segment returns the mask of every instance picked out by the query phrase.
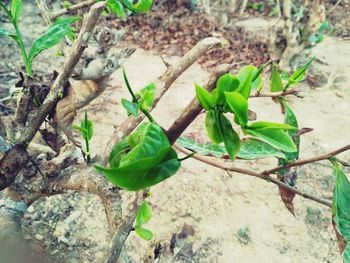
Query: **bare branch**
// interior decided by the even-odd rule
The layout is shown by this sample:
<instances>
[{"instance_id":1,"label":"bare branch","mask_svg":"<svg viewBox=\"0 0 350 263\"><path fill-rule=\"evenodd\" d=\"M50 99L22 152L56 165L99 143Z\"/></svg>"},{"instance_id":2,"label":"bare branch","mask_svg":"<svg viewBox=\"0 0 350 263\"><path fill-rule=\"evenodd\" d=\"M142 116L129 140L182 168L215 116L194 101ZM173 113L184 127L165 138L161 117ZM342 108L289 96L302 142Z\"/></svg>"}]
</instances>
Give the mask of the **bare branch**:
<instances>
[{"instance_id":1,"label":"bare branch","mask_svg":"<svg viewBox=\"0 0 350 263\"><path fill-rule=\"evenodd\" d=\"M51 20L55 20L56 18L68 13L74 11L87 7L91 6L96 3L96 0L87 0L74 5L72 5L66 8L64 8L52 13L51 16Z\"/></svg>"},{"instance_id":2,"label":"bare branch","mask_svg":"<svg viewBox=\"0 0 350 263\"><path fill-rule=\"evenodd\" d=\"M280 181L269 175L267 175L263 173L259 173L246 169L235 167L230 167L220 163L217 160L217 158L207 158L196 154L191 158L193 158L200 161L223 170L228 171L236 172L238 173L256 177L264 180L268 182L271 182L281 187L290 191L307 199L309 199L322 204L331 208L332 206L331 202L314 196L306 193ZM188 154L193 153L192 152L176 144L175 143L175 148L185 153L186 154Z\"/></svg>"},{"instance_id":3,"label":"bare branch","mask_svg":"<svg viewBox=\"0 0 350 263\"><path fill-rule=\"evenodd\" d=\"M311 158L302 160L298 160L294 161L282 166L278 166L270 170L267 170L262 173L262 174L267 175L275 173L283 169L289 168L315 162L325 160L337 155L343 152L350 150L350 144L347 145L331 152L327 153L323 155L318 156Z\"/></svg>"},{"instance_id":4,"label":"bare branch","mask_svg":"<svg viewBox=\"0 0 350 263\"><path fill-rule=\"evenodd\" d=\"M257 92L249 96L249 98L256 98L265 97L269 97L273 98L286 96L289 95L294 95L299 97L298 93L300 92L294 89L286 89L288 90L277 92L264 92Z\"/></svg>"}]
</instances>

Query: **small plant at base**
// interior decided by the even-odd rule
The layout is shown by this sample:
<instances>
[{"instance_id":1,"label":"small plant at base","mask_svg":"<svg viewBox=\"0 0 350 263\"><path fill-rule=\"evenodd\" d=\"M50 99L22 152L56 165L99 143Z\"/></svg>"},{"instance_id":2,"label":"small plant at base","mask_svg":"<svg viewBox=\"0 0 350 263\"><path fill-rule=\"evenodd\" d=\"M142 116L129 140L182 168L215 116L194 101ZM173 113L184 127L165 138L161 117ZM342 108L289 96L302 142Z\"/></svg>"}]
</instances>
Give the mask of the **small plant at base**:
<instances>
[{"instance_id":1,"label":"small plant at base","mask_svg":"<svg viewBox=\"0 0 350 263\"><path fill-rule=\"evenodd\" d=\"M142 238L148 241L152 239L153 237L153 233L149 230L145 228L141 227L150 220L152 216L152 212L150 207L147 201L144 201L137 211L134 228L135 232Z\"/></svg>"},{"instance_id":2,"label":"small plant at base","mask_svg":"<svg viewBox=\"0 0 350 263\"><path fill-rule=\"evenodd\" d=\"M86 149L85 156L86 154L86 161L89 162L90 162L91 157L90 146L90 140L92 139L94 131L93 129L93 125L92 121L88 119L87 112L88 111L85 111L84 118L81 122L80 126L76 125L72 125L72 128L80 132L85 141Z\"/></svg>"},{"instance_id":3,"label":"small plant at base","mask_svg":"<svg viewBox=\"0 0 350 263\"><path fill-rule=\"evenodd\" d=\"M35 40L28 54L26 50L23 41L22 35L19 29L18 23L22 12L22 0L12 0L11 6L11 10L8 9L4 2L0 0L0 5L6 14L9 20L13 25L15 29L15 33L10 32L4 29L0 28L0 37L4 36L8 36L16 42L19 47L21 51L21 55L26 69L26 73L30 76L32 76L32 63L35 57L43 51L52 47L56 45L67 36L71 39L74 39L74 30L69 26L80 18L76 17L70 17L62 19L59 19L50 26L46 33L45 32L42 36Z\"/></svg>"}]
</instances>

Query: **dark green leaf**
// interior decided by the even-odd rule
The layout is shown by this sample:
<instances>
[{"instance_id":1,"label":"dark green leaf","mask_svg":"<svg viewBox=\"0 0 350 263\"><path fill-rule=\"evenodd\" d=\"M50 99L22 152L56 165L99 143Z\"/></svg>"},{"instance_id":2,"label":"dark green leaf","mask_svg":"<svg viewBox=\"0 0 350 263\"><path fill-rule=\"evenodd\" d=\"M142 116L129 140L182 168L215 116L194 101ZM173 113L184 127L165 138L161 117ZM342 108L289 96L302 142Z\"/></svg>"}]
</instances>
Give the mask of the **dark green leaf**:
<instances>
[{"instance_id":1,"label":"dark green leaf","mask_svg":"<svg viewBox=\"0 0 350 263\"><path fill-rule=\"evenodd\" d=\"M121 18L125 17L126 14L124 8L123 4L120 1L116 0L107 0L107 7L110 11L116 15Z\"/></svg>"},{"instance_id":2,"label":"dark green leaf","mask_svg":"<svg viewBox=\"0 0 350 263\"><path fill-rule=\"evenodd\" d=\"M12 0L11 9L11 13L13 20L14 23L17 24L22 12L22 0Z\"/></svg>"},{"instance_id":3,"label":"dark green leaf","mask_svg":"<svg viewBox=\"0 0 350 263\"><path fill-rule=\"evenodd\" d=\"M240 148L240 138L238 134L234 131L230 122L222 113L219 113L218 118L219 122L220 132L222 136L226 150L231 160L235 159Z\"/></svg>"},{"instance_id":4,"label":"dark green leaf","mask_svg":"<svg viewBox=\"0 0 350 263\"><path fill-rule=\"evenodd\" d=\"M350 262L350 184L344 172L338 163L332 160L333 166L333 172L336 177L336 184L334 189L333 200L333 206L332 210L333 218L337 230L345 240L347 244L342 254L343 259L346 263Z\"/></svg>"},{"instance_id":5,"label":"dark green leaf","mask_svg":"<svg viewBox=\"0 0 350 263\"><path fill-rule=\"evenodd\" d=\"M113 148L112 152L110 153L109 160L110 167L115 168L116 168L119 166L121 158L128 153L131 149L131 148L128 142L128 138L126 137L115 145Z\"/></svg>"},{"instance_id":6,"label":"dark green leaf","mask_svg":"<svg viewBox=\"0 0 350 263\"><path fill-rule=\"evenodd\" d=\"M276 65L273 65L272 70L272 72L270 84L270 88L271 92L279 92L283 90L283 86L281 78Z\"/></svg>"},{"instance_id":7,"label":"dark green leaf","mask_svg":"<svg viewBox=\"0 0 350 263\"><path fill-rule=\"evenodd\" d=\"M207 112L206 117L205 124L208 135L212 142L217 144L223 142L223 139L221 134L220 131L217 115L217 113L215 110L211 110Z\"/></svg>"},{"instance_id":8,"label":"dark green leaf","mask_svg":"<svg viewBox=\"0 0 350 263\"><path fill-rule=\"evenodd\" d=\"M63 40L66 35L72 32L71 25L71 24L79 19L78 17L67 17L69 18L59 19L55 21L49 28L46 33L45 33L34 42L30 50L28 57L29 62L32 63L33 59L43 51L52 47L56 45L62 40Z\"/></svg>"},{"instance_id":9,"label":"dark green leaf","mask_svg":"<svg viewBox=\"0 0 350 263\"><path fill-rule=\"evenodd\" d=\"M140 226L135 226L135 232L142 238L148 241L152 239L153 237L153 233L149 230L144 228L138 227Z\"/></svg>"},{"instance_id":10,"label":"dark green leaf","mask_svg":"<svg viewBox=\"0 0 350 263\"><path fill-rule=\"evenodd\" d=\"M238 119L240 125L244 126L247 124L248 120L248 103L247 99L243 97L240 93L236 92L225 92L226 97L226 101L232 111Z\"/></svg>"},{"instance_id":11,"label":"dark green leaf","mask_svg":"<svg viewBox=\"0 0 350 263\"><path fill-rule=\"evenodd\" d=\"M238 79L233 75L231 73L227 73L220 77L214 90L213 93L215 104L217 103L221 105L225 104L225 92L229 92L234 91L238 89L240 83Z\"/></svg>"},{"instance_id":12,"label":"dark green leaf","mask_svg":"<svg viewBox=\"0 0 350 263\"><path fill-rule=\"evenodd\" d=\"M256 67L249 65L242 67L238 74L238 78L240 82L239 88L236 91L240 93L241 93L247 100L250 94L253 80L258 69Z\"/></svg>"},{"instance_id":13,"label":"dark green leaf","mask_svg":"<svg viewBox=\"0 0 350 263\"><path fill-rule=\"evenodd\" d=\"M207 90L195 83L195 87L197 99L198 99L201 105L205 110L209 110L214 109L216 103L215 102L212 94L207 91Z\"/></svg>"},{"instance_id":14,"label":"dark green leaf","mask_svg":"<svg viewBox=\"0 0 350 263\"><path fill-rule=\"evenodd\" d=\"M281 129L273 128L275 129L257 128L253 128L249 127L245 129L245 132L258 138L259 138L268 143L274 147L280 150L287 152L296 152L297 150L296 146L293 141L291 137L285 132Z\"/></svg>"},{"instance_id":15,"label":"dark green leaf","mask_svg":"<svg viewBox=\"0 0 350 263\"><path fill-rule=\"evenodd\" d=\"M307 69L308 69L312 62L315 58L316 57L313 57L306 63L295 71L289 79L289 83L290 85L299 83L300 81L304 80L305 73Z\"/></svg>"},{"instance_id":16,"label":"dark green leaf","mask_svg":"<svg viewBox=\"0 0 350 263\"><path fill-rule=\"evenodd\" d=\"M122 99L121 101L123 106L127 111L128 115L132 115L136 117L138 117L138 107L139 107L137 103L131 102L123 98Z\"/></svg>"},{"instance_id":17,"label":"dark green leaf","mask_svg":"<svg viewBox=\"0 0 350 263\"><path fill-rule=\"evenodd\" d=\"M152 216L152 212L150 207L146 200L144 201L141 206L140 206L136 216L136 226L141 226L146 223L150 220Z\"/></svg>"}]
</instances>

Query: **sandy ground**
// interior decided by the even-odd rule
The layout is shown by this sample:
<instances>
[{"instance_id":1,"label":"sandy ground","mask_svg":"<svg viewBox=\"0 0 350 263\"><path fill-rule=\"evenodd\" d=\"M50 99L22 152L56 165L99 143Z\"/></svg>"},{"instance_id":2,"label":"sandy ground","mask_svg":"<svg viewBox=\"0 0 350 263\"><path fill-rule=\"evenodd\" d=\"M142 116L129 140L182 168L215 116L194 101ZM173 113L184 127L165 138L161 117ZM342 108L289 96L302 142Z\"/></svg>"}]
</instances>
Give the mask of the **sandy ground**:
<instances>
[{"instance_id":1,"label":"sandy ground","mask_svg":"<svg viewBox=\"0 0 350 263\"><path fill-rule=\"evenodd\" d=\"M254 262L299 263L340 262L335 236L330 223L330 210L311 201L296 197L294 203L297 216L291 215L281 202L276 186L257 179L238 174L229 175L225 172L193 160L187 160L175 176L152 188L153 195L149 200L153 210L153 218L146 226L154 232L155 240L150 242L143 241L133 233L126 242L127 253L133 262L143 262L146 256L146 251L153 250L155 243L169 243L174 233L179 233L185 224L191 235L175 242L174 254L164 255L159 262L238 262L247 263ZM87 194L73 193L65 196L57 196L39 201L30 208L23 221L23 226L28 239L34 243L37 250L48 249L50 253L59 257L62 262L97 262L102 258L108 237L104 212L98 198ZM323 42L311 50L322 63L316 62L314 68L328 75L329 83L323 86L312 89L303 84L300 88L305 99L291 98L291 104L299 120L301 127L312 127L314 131L302 137L301 152L302 158L324 153L348 143L350 130L350 96L348 84L350 77L346 72L350 65L350 43L335 38L327 37ZM111 78L110 87L98 98L86 107L95 125L95 136L92 141L92 151L96 155L107 142L114 126L126 118L126 113L122 109L120 101L122 97L129 97L122 81L121 72L117 71ZM154 114L157 121L167 128L194 96L194 82L203 83L209 73L196 63L174 83L170 91L164 96ZM140 88L156 79L165 69L160 56L139 49L124 65L134 88ZM326 162L304 166L299 169L298 187L310 193L330 200L334 183L330 165ZM268 99L251 99L249 108L258 112L258 119L281 121L282 117L279 113L279 107ZM236 161L234 165L260 171L277 164L275 160L268 159L260 161ZM200 116L185 133L195 132L204 137L203 116ZM122 193L126 205L132 195L126 191ZM350 162L350 157L348 153L343 158ZM44 55L51 57L52 51ZM81 116L81 110L77 123Z\"/></svg>"}]
</instances>

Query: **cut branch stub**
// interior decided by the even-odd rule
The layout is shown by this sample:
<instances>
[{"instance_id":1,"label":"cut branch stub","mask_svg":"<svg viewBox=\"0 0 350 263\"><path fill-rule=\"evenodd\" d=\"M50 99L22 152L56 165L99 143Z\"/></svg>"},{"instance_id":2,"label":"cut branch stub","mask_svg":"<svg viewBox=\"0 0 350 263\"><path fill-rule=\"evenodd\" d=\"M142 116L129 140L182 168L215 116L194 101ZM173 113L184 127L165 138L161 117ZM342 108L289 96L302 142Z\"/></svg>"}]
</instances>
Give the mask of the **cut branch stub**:
<instances>
[{"instance_id":1,"label":"cut branch stub","mask_svg":"<svg viewBox=\"0 0 350 263\"><path fill-rule=\"evenodd\" d=\"M27 162L28 158L28 155L26 150L24 146L20 145L17 144L8 151L5 155L0 161L0 191L4 189L10 185L14 180L23 167Z\"/></svg>"}]
</instances>

